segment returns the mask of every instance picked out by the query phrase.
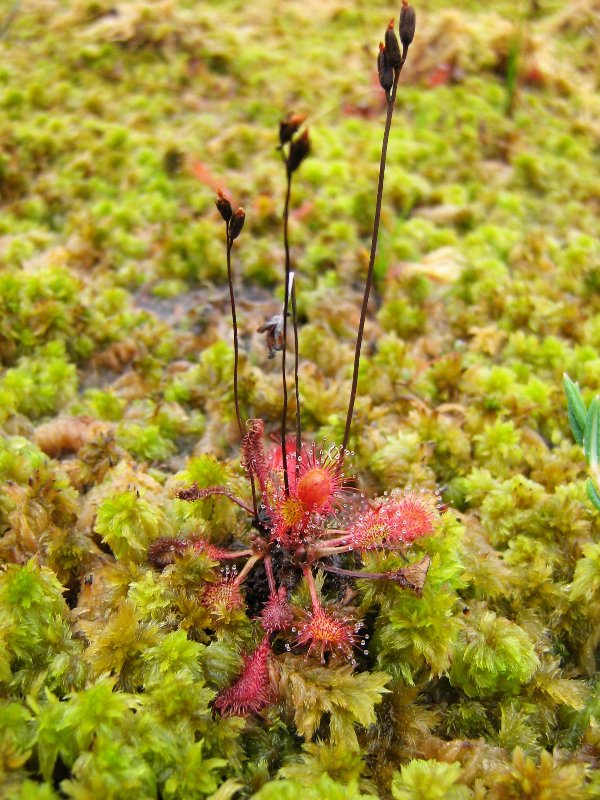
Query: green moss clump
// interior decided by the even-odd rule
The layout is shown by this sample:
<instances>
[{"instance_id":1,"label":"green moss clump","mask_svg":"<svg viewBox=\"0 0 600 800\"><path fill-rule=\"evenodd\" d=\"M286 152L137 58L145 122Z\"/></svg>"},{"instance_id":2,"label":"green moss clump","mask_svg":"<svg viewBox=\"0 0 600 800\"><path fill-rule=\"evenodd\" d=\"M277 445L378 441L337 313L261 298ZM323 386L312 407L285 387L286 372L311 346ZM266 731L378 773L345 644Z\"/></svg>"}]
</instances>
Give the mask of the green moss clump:
<instances>
[{"instance_id":1,"label":"green moss clump","mask_svg":"<svg viewBox=\"0 0 600 800\"><path fill-rule=\"evenodd\" d=\"M308 786L298 780L281 780L268 783L254 796L257 800L291 800L301 795L309 800L358 800L364 798L364 800L374 800L375 795L360 792L355 782L350 784L339 783L324 774L319 780Z\"/></svg>"},{"instance_id":2,"label":"green moss clump","mask_svg":"<svg viewBox=\"0 0 600 800\"><path fill-rule=\"evenodd\" d=\"M82 660L83 646L81 642L73 638L69 623L69 611L63 597L63 589L52 570L39 566L33 558L25 566L9 565L0 576L0 613L2 622L3 676L4 686L25 692L39 684L66 691L81 685L85 679L86 671Z\"/></svg>"},{"instance_id":3,"label":"green moss clump","mask_svg":"<svg viewBox=\"0 0 600 800\"><path fill-rule=\"evenodd\" d=\"M98 508L95 529L105 542L109 545L118 559L138 561L145 560L150 544L160 536L169 536L171 529L167 517L162 509L135 491L127 491L117 495L104 499Z\"/></svg>"},{"instance_id":4,"label":"green moss clump","mask_svg":"<svg viewBox=\"0 0 600 800\"><path fill-rule=\"evenodd\" d=\"M22 357L15 367L8 369L0 379L0 396L2 400L2 410L0 414L0 420L5 421L12 414L23 414L35 420L45 415L52 414L62 409L74 395L77 387L77 379L75 366L67 361L64 345L59 342L53 342L40 349L39 355L30 357Z\"/></svg>"},{"instance_id":5,"label":"green moss clump","mask_svg":"<svg viewBox=\"0 0 600 800\"><path fill-rule=\"evenodd\" d=\"M519 687L530 680L539 664L533 644L525 632L517 625L499 617L493 612L484 610L479 613L470 615L465 629L462 633L454 654L450 676L452 684L462 689L468 697L484 698L493 694L512 694L518 692Z\"/></svg>"},{"instance_id":6,"label":"green moss clump","mask_svg":"<svg viewBox=\"0 0 600 800\"><path fill-rule=\"evenodd\" d=\"M456 763L445 764L432 760L413 760L404 766L399 774L395 776L392 782L392 794L395 800L467 800L473 796L472 792L468 787L458 783L461 773L460 765Z\"/></svg>"}]
</instances>

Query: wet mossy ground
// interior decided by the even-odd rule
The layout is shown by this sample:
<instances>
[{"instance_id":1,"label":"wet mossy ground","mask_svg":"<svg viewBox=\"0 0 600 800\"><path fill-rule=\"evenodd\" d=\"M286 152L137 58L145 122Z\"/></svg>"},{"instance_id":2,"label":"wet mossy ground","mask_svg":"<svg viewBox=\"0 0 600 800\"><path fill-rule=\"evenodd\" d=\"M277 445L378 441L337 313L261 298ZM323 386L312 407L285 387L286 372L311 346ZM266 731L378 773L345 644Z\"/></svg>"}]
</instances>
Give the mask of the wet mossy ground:
<instances>
[{"instance_id":1,"label":"wet mossy ground","mask_svg":"<svg viewBox=\"0 0 600 800\"><path fill-rule=\"evenodd\" d=\"M281 220L285 181L276 147L278 122L290 109L307 115L314 151L295 178L290 228L300 316L302 418L307 441L341 442L368 250L385 109L375 70L376 47L396 7L366 2L253 2L24 0L0 5L0 588L0 798L20 798L288 798L599 798L600 525L585 490L586 463L569 430L561 373L580 383L587 401L600 390L600 267L598 173L600 142L600 7L595 0L447 4L425 0L417 6L417 34L401 78L389 149L381 233L351 442L353 469L367 496L408 486L441 491L449 506L439 532L422 546L433 559L423 597L388 584L359 582L355 602L372 636L355 672L280 651L273 672L275 703L260 716L220 718L211 709L212 698L238 674L243 653L257 642L256 624L243 611L202 606L199 592L219 574L214 560L189 552L161 571L148 563L148 548L158 537L202 535L220 543L248 542L249 520L223 497L186 504L173 496L183 486L226 484L248 498L233 407L231 336L222 223L214 208L215 189L224 187L247 212L246 226L233 251L241 338L240 388L243 417L263 417L269 433L277 430L281 406L280 369L255 329L281 307L283 263ZM376 571L385 557L371 553L364 566Z\"/></svg>"}]
</instances>

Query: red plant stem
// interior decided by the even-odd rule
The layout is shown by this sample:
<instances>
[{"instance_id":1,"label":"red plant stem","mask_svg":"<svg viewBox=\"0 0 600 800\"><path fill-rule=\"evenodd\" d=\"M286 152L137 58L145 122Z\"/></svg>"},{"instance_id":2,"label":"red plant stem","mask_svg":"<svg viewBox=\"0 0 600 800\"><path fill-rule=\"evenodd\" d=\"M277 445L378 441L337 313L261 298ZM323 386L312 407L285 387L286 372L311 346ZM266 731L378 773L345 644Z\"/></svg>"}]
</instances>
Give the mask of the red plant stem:
<instances>
[{"instance_id":1,"label":"red plant stem","mask_svg":"<svg viewBox=\"0 0 600 800\"><path fill-rule=\"evenodd\" d=\"M229 494L224 494L223 496L227 497L227 498L250 514L254 514L253 509L248 506L240 500Z\"/></svg>"},{"instance_id":2,"label":"red plant stem","mask_svg":"<svg viewBox=\"0 0 600 800\"><path fill-rule=\"evenodd\" d=\"M284 212L284 233L285 255L285 274L283 320L282 377L283 400L282 409L281 432L282 462L285 494L289 497L289 479L287 469L286 434L286 425L288 402L286 371L287 333L287 320L289 304L289 278L291 269L288 237L289 205L291 192L292 176L287 169L287 185Z\"/></svg>"},{"instance_id":3,"label":"red plant stem","mask_svg":"<svg viewBox=\"0 0 600 800\"><path fill-rule=\"evenodd\" d=\"M227 269L233 332L234 352L234 370L233 379L234 401L236 417L241 439L244 437L244 432L240 414L239 401L238 374L239 370L239 352L238 331L235 298L232 273L231 260L231 253L233 245L233 240L229 235L228 228L228 224L226 221L227 257ZM250 470L249 474L251 486L253 503L253 509L251 510L239 503L243 507L250 511L256 518L257 512L257 503L254 477Z\"/></svg>"},{"instance_id":4,"label":"red plant stem","mask_svg":"<svg viewBox=\"0 0 600 800\"><path fill-rule=\"evenodd\" d=\"M270 593L272 595L276 594L277 592L273 571L272 565L272 561L271 556L267 554L264 559L264 564L268 582Z\"/></svg>"},{"instance_id":5,"label":"red plant stem","mask_svg":"<svg viewBox=\"0 0 600 800\"><path fill-rule=\"evenodd\" d=\"M227 231L227 269L233 331L234 353L234 368L233 383L235 412L241 438L243 438L244 434L240 413L239 404L238 379L239 354L238 333L235 298L233 284L231 261L231 254L233 242Z\"/></svg>"},{"instance_id":6,"label":"red plant stem","mask_svg":"<svg viewBox=\"0 0 600 800\"><path fill-rule=\"evenodd\" d=\"M245 556L250 556L254 555L254 551L250 549L234 551L227 551L223 553L219 556L218 560L233 559Z\"/></svg>"},{"instance_id":7,"label":"red plant stem","mask_svg":"<svg viewBox=\"0 0 600 800\"><path fill-rule=\"evenodd\" d=\"M292 317L294 336L294 345L295 349L294 360L294 381L296 405L296 448L295 469L296 481L298 480L300 467L301 441L300 395L299 388L299 355L298 332L297 312L295 282L294 280L291 291L292 309Z\"/></svg>"},{"instance_id":8,"label":"red plant stem","mask_svg":"<svg viewBox=\"0 0 600 800\"><path fill-rule=\"evenodd\" d=\"M303 574L309 589L314 613L321 608L321 605L316 585L310 566L303 566Z\"/></svg>"},{"instance_id":9,"label":"red plant stem","mask_svg":"<svg viewBox=\"0 0 600 800\"><path fill-rule=\"evenodd\" d=\"M320 557L350 552L355 549L352 544L328 546L326 542L318 545L313 552L315 553L317 557Z\"/></svg>"},{"instance_id":10,"label":"red plant stem","mask_svg":"<svg viewBox=\"0 0 600 800\"><path fill-rule=\"evenodd\" d=\"M342 544L342 545L347 543L350 534L343 531L344 535L333 539L327 540L320 540L318 543L319 546L336 546ZM336 533L337 531L333 530L327 532L332 532ZM339 532L342 533L342 531Z\"/></svg>"},{"instance_id":11,"label":"red plant stem","mask_svg":"<svg viewBox=\"0 0 600 800\"><path fill-rule=\"evenodd\" d=\"M339 469L342 467L348 444L357 388L362 343L370 293L373 278L374 266L377 248L387 152L390 131L399 77L404 61L395 72L391 95L387 105L387 112L382 145L376 203L372 234L370 257L356 343L351 391L343 439L341 447L339 462Z\"/></svg>"},{"instance_id":12,"label":"red plant stem","mask_svg":"<svg viewBox=\"0 0 600 800\"><path fill-rule=\"evenodd\" d=\"M224 497L240 507L250 514L253 514L253 509L248 506L242 501L227 491L218 491L223 487L212 487L212 492L210 489L206 490L199 489L195 483L194 486L189 490L182 490L188 495L184 498L181 497L181 492L177 494L178 498L191 501L208 499L210 497ZM192 493L195 489L197 496L194 497Z\"/></svg>"},{"instance_id":13,"label":"red plant stem","mask_svg":"<svg viewBox=\"0 0 600 800\"><path fill-rule=\"evenodd\" d=\"M349 537L347 536L337 540L330 540L316 543L312 551L317 557L339 554L356 550L360 550L356 546L348 542ZM385 545L387 550L398 554L406 560L403 549L404 546L400 543L389 543Z\"/></svg>"},{"instance_id":14,"label":"red plant stem","mask_svg":"<svg viewBox=\"0 0 600 800\"><path fill-rule=\"evenodd\" d=\"M376 580L397 580L396 573L377 573L360 571L348 570L335 567L319 562L317 566L321 569L336 574L347 577Z\"/></svg>"},{"instance_id":15,"label":"red plant stem","mask_svg":"<svg viewBox=\"0 0 600 800\"><path fill-rule=\"evenodd\" d=\"M241 571L236 577L234 581L235 585L239 586L243 582L254 566L260 559L264 557L264 554L258 554L254 553L248 560L244 566Z\"/></svg>"}]
</instances>

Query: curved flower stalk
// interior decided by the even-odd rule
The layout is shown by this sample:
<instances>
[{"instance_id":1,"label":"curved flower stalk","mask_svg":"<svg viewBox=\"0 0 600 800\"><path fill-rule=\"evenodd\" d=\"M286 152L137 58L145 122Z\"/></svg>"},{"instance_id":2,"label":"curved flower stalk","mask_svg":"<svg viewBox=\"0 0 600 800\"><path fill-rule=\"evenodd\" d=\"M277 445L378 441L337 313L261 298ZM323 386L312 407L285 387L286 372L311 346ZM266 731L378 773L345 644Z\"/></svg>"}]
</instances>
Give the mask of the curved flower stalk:
<instances>
[{"instance_id":1,"label":"curved flower stalk","mask_svg":"<svg viewBox=\"0 0 600 800\"><path fill-rule=\"evenodd\" d=\"M342 461L348 445L356 395L363 336L376 258L388 145L400 73L406 61L409 47L413 40L415 29L415 13L407 0L403 0L399 29L403 50L401 55L398 41L394 29L394 20L391 20L385 33L385 44L380 44L377 65L381 87L386 91L387 111L381 151L380 165L369 262L356 342L352 381L342 445Z\"/></svg>"}]
</instances>

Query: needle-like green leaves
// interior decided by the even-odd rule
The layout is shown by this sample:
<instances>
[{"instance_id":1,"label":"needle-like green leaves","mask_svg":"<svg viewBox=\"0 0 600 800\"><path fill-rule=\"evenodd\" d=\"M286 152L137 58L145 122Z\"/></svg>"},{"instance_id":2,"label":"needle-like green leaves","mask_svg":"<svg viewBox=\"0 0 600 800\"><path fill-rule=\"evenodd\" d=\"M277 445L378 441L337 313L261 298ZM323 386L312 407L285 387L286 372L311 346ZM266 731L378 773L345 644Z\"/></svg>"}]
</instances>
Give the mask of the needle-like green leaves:
<instances>
[{"instance_id":1,"label":"needle-like green leaves","mask_svg":"<svg viewBox=\"0 0 600 800\"><path fill-rule=\"evenodd\" d=\"M587 410L578 385L565 373L563 377L563 384L567 398L569 423L576 442L583 447L587 462L592 473L592 478L588 479L586 487L588 496L595 508L600 510L600 494L597 487L597 482L600 477L600 396L595 396Z\"/></svg>"},{"instance_id":2,"label":"needle-like green leaves","mask_svg":"<svg viewBox=\"0 0 600 800\"><path fill-rule=\"evenodd\" d=\"M586 407L580 392L578 384L573 382L565 372L563 378L563 384L567 398L568 408L568 417L571 430L575 439L578 444L583 446L583 438L585 430L587 414Z\"/></svg>"}]
</instances>

